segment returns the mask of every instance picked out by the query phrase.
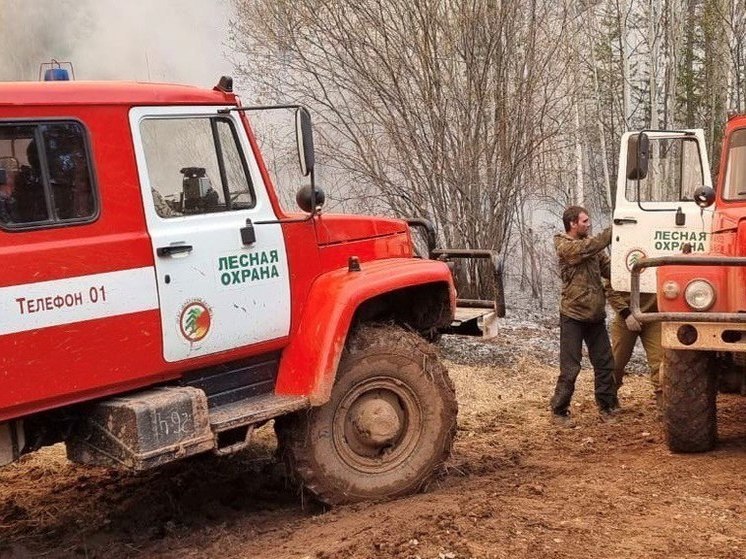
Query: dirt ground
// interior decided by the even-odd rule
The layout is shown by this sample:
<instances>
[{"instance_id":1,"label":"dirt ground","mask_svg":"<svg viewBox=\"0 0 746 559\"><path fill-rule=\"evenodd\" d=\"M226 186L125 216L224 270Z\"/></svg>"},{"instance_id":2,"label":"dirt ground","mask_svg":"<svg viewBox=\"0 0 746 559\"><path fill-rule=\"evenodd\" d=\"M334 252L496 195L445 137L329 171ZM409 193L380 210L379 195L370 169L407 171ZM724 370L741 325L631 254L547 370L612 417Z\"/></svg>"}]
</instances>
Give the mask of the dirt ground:
<instances>
[{"instance_id":1,"label":"dirt ground","mask_svg":"<svg viewBox=\"0 0 746 559\"><path fill-rule=\"evenodd\" d=\"M425 493L393 502L358 505L327 510L303 500L286 482L273 460L274 440L271 427L264 427L251 451L229 458L199 457L140 475L77 466L67 462L61 445L46 449L0 471L0 558L34 557L293 558L351 558L386 557L406 559L633 557L746 557L746 501L743 474L746 458L746 398L720 396L720 446L706 455L674 455L666 450L647 379L639 374L630 377L620 392L625 411L616 425L601 424L593 404L591 371L583 370L574 402L575 430L551 426L545 406L556 378L554 347L522 353L516 341L536 332L519 332L480 360L447 353L449 370L457 385L460 409L458 438L445 475Z\"/></svg>"}]
</instances>

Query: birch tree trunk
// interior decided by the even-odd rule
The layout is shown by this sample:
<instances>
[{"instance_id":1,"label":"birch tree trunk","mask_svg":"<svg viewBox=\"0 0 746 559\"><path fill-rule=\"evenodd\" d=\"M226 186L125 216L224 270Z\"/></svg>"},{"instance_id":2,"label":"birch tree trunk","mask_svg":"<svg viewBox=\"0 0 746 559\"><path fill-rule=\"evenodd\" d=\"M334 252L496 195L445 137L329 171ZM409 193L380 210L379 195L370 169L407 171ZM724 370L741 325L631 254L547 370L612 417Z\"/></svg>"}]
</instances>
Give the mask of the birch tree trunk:
<instances>
[{"instance_id":1,"label":"birch tree trunk","mask_svg":"<svg viewBox=\"0 0 746 559\"><path fill-rule=\"evenodd\" d=\"M632 111L631 90L630 59L630 47L628 35L628 23L630 8L632 0L618 0L619 33L620 49L622 64L622 78L623 118L624 130L630 129Z\"/></svg>"},{"instance_id":2,"label":"birch tree trunk","mask_svg":"<svg viewBox=\"0 0 746 559\"><path fill-rule=\"evenodd\" d=\"M610 211L614 206L614 202L610 177L606 141L606 136L602 121L600 117L602 113L601 104L601 94L599 86L598 69L595 51L592 40L588 33L588 42L591 46L590 50L594 91L595 108L597 115L596 122L600 145L600 155L601 159L606 200Z\"/></svg>"},{"instance_id":3,"label":"birch tree trunk","mask_svg":"<svg viewBox=\"0 0 746 559\"><path fill-rule=\"evenodd\" d=\"M583 157L582 134L580 126L580 114L577 96L574 97L574 115L575 137L575 159L576 179L575 202L581 206L585 206L585 191L583 167Z\"/></svg>"},{"instance_id":4,"label":"birch tree trunk","mask_svg":"<svg viewBox=\"0 0 746 559\"><path fill-rule=\"evenodd\" d=\"M684 48L684 40L685 32L683 28L685 20L684 15L685 5L689 0L666 0L664 11L665 42L663 59L666 65L664 75L665 90L663 96L664 128L673 129L680 126L677 114L678 108L679 78L682 61L681 53Z\"/></svg>"},{"instance_id":5,"label":"birch tree trunk","mask_svg":"<svg viewBox=\"0 0 746 559\"><path fill-rule=\"evenodd\" d=\"M659 72L659 43L657 30L659 13L660 9L659 0L649 0L648 13L648 34L649 56L649 83L650 129L659 129L659 124L658 86L657 88Z\"/></svg>"}]
</instances>

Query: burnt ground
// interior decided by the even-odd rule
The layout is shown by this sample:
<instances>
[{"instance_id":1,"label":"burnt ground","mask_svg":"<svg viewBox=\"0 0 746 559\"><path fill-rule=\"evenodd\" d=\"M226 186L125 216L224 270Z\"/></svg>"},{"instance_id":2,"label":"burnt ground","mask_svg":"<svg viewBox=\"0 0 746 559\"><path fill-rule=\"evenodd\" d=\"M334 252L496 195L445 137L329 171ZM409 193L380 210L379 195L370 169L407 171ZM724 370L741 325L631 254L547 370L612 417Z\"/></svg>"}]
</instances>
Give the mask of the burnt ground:
<instances>
[{"instance_id":1,"label":"burnt ground","mask_svg":"<svg viewBox=\"0 0 746 559\"><path fill-rule=\"evenodd\" d=\"M552 322L507 322L498 341L483 344L448 336L443 342L443 354L457 386L460 408L458 438L445 475L425 493L393 502L356 505L327 510L305 500L286 484L280 468L273 462L274 439L270 425L261 430L251 450L229 458L201 456L140 475L77 466L66 461L63 446L50 447L0 471L0 558L49 557L365 558L374 557L409 559L631 557L746 557L746 502L742 472L746 466L746 399L729 395L720 396L720 445L716 451L701 455L674 455L666 449L647 380L642 374L631 375L620 393L625 410L617 424L601 424L593 404L591 371L583 370L574 402L575 430L552 426L545 407L556 377L556 329ZM634 373L644 371L640 355L631 366Z\"/></svg>"}]
</instances>

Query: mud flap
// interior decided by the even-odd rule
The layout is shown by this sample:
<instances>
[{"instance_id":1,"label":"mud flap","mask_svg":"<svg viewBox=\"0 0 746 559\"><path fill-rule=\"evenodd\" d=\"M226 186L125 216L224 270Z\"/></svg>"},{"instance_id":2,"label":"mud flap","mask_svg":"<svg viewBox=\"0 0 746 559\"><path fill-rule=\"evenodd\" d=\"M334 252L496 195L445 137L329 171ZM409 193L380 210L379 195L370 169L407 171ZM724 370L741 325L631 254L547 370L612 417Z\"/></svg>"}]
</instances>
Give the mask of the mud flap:
<instances>
[{"instance_id":1,"label":"mud flap","mask_svg":"<svg viewBox=\"0 0 746 559\"><path fill-rule=\"evenodd\" d=\"M96 404L89 408L66 442L68 459L83 464L144 470L184 457L211 450L215 445L213 432L210 427L206 393L194 387L170 387L154 389L128 396L109 399Z\"/></svg>"}]
</instances>

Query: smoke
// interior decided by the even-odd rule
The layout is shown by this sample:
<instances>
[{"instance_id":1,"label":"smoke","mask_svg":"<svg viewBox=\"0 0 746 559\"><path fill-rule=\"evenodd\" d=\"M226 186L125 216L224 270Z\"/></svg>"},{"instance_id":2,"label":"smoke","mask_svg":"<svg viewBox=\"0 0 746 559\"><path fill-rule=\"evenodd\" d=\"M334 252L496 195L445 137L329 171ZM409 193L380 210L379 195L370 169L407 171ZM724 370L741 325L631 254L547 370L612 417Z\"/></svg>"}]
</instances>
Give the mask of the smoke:
<instances>
[{"instance_id":1,"label":"smoke","mask_svg":"<svg viewBox=\"0 0 746 559\"><path fill-rule=\"evenodd\" d=\"M76 79L92 80L107 79L171 82L213 86L222 74L231 74L232 68L227 51L228 21L232 13L229 0L161 0L156 2L144 0L0 0L0 80L38 80L39 64L53 59L71 61L74 66Z\"/></svg>"}]
</instances>

